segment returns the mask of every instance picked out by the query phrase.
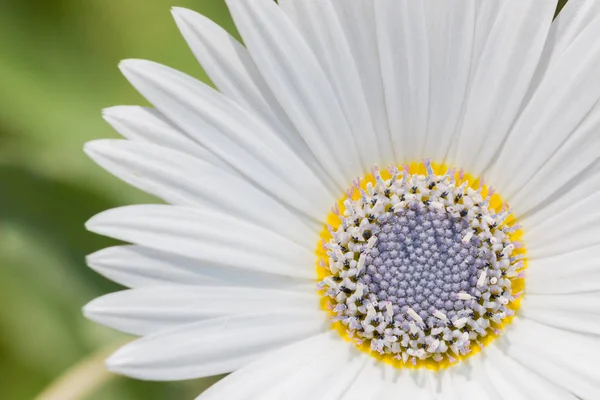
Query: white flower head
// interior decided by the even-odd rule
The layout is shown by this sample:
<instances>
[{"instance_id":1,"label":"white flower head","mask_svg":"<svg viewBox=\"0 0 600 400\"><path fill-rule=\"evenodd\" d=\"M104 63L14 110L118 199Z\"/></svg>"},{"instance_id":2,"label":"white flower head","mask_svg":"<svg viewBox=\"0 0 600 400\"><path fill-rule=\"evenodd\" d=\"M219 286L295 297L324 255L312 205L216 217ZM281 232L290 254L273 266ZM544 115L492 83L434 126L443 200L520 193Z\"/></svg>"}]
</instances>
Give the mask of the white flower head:
<instances>
[{"instance_id":1,"label":"white flower head","mask_svg":"<svg viewBox=\"0 0 600 400\"><path fill-rule=\"evenodd\" d=\"M202 15L183 9L173 9L177 24L217 90L175 70L148 61L128 60L120 64L124 75L155 107L116 107L105 110L104 117L127 140L103 140L86 144L86 152L101 166L127 182L164 200L167 204L121 207L91 218L87 229L133 244L104 249L88 257L88 264L100 273L132 289L98 298L84 308L89 318L141 338L117 351L107 362L110 370L141 379L181 380L234 372L201 395L199 399L377 399L384 398L447 399L600 399L600 371L595 364L600 351L600 1L571 0L553 23L557 0L281 0L227 0L244 45Z\"/></svg>"}]
</instances>

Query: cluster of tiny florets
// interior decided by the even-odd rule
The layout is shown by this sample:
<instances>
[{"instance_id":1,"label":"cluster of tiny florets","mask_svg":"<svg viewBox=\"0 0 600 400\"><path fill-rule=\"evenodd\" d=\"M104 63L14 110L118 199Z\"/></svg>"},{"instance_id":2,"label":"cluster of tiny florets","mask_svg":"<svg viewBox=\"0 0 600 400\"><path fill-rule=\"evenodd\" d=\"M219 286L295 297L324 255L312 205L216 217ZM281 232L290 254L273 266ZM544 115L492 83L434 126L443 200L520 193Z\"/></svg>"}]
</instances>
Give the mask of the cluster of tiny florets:
<instances>
[{"instance_id":1,"label":"cluster of tiny florets","mask_svg":"<svg viewBox=\"0 0 600 400\"><path fill-rule=\"evenodd\" d=\"M349 336L359 344L368 343L371 351L392 355L395 359L416 364L418 360L427 360L456 362L456 358L471 352L474 344L482 346L482 339L498 328L504 319L514 314L509 306L519 295L512 292L512 280L521 277L523 265L522 256L513 255L514 249L522 244L510 241L510 234L519 228L505 223L510 211L504 207L499 213L490 207L491 190L486 198L482 198L482 187L474 189L452 170L441 176L435 175L430 163L425 161L427 175L410 174L407 170L390 169L391 178L385 181L377 169L372 170L376 183L367 183L363 189L357 180L344 201L343 213L336 207L333 211L342 221L337 229L329 227L331 241L322 243L328 255L319 265L329 271L319 286L329 298L334 320L344 325Z\"/></svg>"}]
</instances>

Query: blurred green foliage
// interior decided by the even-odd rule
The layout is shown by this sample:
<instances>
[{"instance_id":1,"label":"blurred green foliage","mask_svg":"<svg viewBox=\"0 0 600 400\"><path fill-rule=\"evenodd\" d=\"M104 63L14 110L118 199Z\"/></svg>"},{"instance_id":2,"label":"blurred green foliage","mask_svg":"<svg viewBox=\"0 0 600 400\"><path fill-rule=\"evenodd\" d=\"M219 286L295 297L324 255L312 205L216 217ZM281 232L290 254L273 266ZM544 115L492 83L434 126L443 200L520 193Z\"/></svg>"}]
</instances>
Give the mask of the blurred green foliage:
<instances>
[{"instance_id":1,"label":"blurred green foliage","mask_svg":"<svg viewBox=\"0 0 600 400\"><path fill-rule=\"evenodd\" d=\"M172 66L202 80L206 78L177 31L169 12L171 5L192 8L208 16L231 32L235 30L222 0L180 0L176 5L167 0L144 1L140 0L1 0L0 10L0 399L12 400L31 399L66 370L122 336L83 319L81 306L96 296L120 289L91 271L84 264L85 255L111 244L110 240L84 232L83 223L95 213L116 206L155 200L121 183L88 160L81 149L86 140L117 136L100 118L100 109L117 104L145 104L143 100L121 76L117 68L118 61L125 58L146 58ZM194 398L211 380L180 383L152 383L116 378L100 388L91 398L97 400Z\"/></svg>"},{"instance_id":2,"label":"blurred green foliage","mask_svg":"<svg viewBox=\"0 0 600 400\"><path fill-rule=\"evenodd\" d=\"M178 6L192 8L210 17L230 31L234 29L223 0L180 1L102 0L0 0L0 374L0 400L31 400L63 372L94 352L119 339L122 335L83 319L80 308L91 299L120 288L85 267L84 255L114 243L108 239L85 232L82 224L93 215L114 206L157 201L129 187L93 164L81 151L85 141L117 136L101 117L101 109L116 104L146 104L145 100L134 91L116 68L119 61L126 58L146 58L172 66L200 79L206 78L172 21L169 7ZM116 378L100 388L92 399L154 399L193 398L210 382L152 383Z\"/></svg>"}]
</instances>

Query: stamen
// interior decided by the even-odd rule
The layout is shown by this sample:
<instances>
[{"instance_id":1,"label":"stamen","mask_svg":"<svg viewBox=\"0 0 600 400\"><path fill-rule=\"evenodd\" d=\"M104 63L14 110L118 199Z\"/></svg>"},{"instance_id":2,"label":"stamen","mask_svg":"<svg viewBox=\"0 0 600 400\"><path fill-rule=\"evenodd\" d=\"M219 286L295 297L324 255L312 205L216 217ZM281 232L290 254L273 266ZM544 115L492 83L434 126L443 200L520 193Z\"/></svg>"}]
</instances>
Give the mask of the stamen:
<instances>
[{"instance_id":1,"label":"stamen","mask_svg":"<svg viewBox=\"0 0 600 400\"><path fill-rule=\"evenodd\" d=\"M421 324L423 323L423 320L412 308L408 307L407 309L407 313L417 322Z\"/></svg>"}]
</instances>

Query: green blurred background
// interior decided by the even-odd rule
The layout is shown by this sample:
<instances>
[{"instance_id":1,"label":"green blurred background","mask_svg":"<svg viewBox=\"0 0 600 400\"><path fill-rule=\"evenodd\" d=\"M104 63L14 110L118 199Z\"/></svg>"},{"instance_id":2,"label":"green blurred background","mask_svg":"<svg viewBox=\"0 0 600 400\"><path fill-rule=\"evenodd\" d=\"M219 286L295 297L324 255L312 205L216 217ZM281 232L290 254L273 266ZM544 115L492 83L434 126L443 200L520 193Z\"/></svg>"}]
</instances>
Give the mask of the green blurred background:
<instances>
[{"instance_id":1,"label":"green blurred background","mask_svg":"<svg viewBox=\"0 0 600 400\"><path fill-rule=\"evenodd\" d=\"M47 399L192 399L215 379L173 383L152 383L135 381L105 373L101 361L110 347L128 338L83 319L80 308L91 299L120 288L87 268L84 262L85 255L115 243L84 231L83 224L92 215L114 206L157 201L120 182L88 160L82 151L83 144L89 140L117 136L101 118L101 109L115 104L147 104L128 84L117 69L118 60L129 58L145 58L163 63L206 81L206 77L178 32L169 11L172 6L188 7L208 16L231 32L235 31L223 0L111 0L0 0L0 400L31 400L50 386ZM83 395L73 396L79 390Z\"/></svg>"},{"instance_id":2,"label":"green blurred background","mask_svg":"<svg viewBox=\"0 0 600 400\"><path fill-rule=\"evenodd\" d=\"M133 203L156 202L153 198L127 186L92 163L81 150L86 141L118 135L101 119L101 108L120 104L147 104L121 75L116 65L124 58L144 58L164 63L203 80L207 80L173 22L170 11L173 6L192 8L208 16L233 33L234 28L223 0L117 0L0 0L0 400L34 399L42 390L75 366L83 368L75 381L102 379L107 380L88 399L193 399L208 382L202 381L170 384L138 382L124 378L109 377L94 369L87 372L85 360L104 357L98 351L127 337L82 318L81 307L93 298L120 288L87 268L84 256L114 242L84 231L83 224L88 218L105 209Z\"/></svg>"}]
</instances>

